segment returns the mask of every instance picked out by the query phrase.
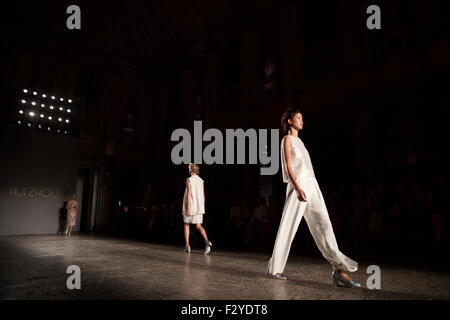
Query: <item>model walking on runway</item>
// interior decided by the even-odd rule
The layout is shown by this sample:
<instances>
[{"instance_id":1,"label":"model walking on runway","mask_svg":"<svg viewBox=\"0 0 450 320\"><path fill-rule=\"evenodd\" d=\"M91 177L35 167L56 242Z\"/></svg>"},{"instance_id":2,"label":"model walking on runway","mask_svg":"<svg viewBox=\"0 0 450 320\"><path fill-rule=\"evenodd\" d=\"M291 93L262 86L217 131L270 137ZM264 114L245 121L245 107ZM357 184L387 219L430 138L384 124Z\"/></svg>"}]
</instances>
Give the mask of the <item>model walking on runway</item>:
<instances>
[{"instance_id":1,"label":"model walking on runway","mask_svg":"<svg viewBox=\"0 0 450 320\"><path fill-rule=\"evenodd\" d=\"M275 279L286 280L287 278L283 274L292 242L302 218L304 216L316 244L323 255L332 266L333 270L332 275L333 282L337 285L342 285L350 287L360 287L360 284L353 282L344 271L355 272L358 268L358 264L340 252L338 247L325 203L320 188L316 179L308 151L298 135L299 131L303 129L303 119L300 110L296 108L291 108L283 114L281 121L283 130L286 135L281 142L281 156L283 180L287 185L285 204L274 247L272 256L268 263L268 271Z\"/></svg>"},{"instance_id":2,"label":"model walking on runway","mask_svg":"<svg viewBox=\"0 0 450 320\"><path fill-rule=\"evenodd\" d=\"M204 184L202 179L198 176L199 168L197 164L189 164L189 172L191 176L186 182L186 187L183 199L183 216L185 240L186 245L185 250L189 254L191 250L189 243L190 224L195 224L197 229L201 234L205 241L205 255L209 254L211 250L212 244L208 239L205 229L202 226L203 220L203 216L205 212L205 204Z\"/></svg>"},{"instance_id":3,"label":"model walking on runway","mask_svg":"<svg viewBox=\"0 0 450 320\"><path fill-rule=\"evenodd\" d=\"M65 235L71 236L73 227L76 225L77 216L78 208L78 204L76 200L77 198L76 194L73 194L72 198L73 199L68 202L67 207L67 213L68 211L67 218L67 225L65 233Z\"/></svg>"}]
</instances>

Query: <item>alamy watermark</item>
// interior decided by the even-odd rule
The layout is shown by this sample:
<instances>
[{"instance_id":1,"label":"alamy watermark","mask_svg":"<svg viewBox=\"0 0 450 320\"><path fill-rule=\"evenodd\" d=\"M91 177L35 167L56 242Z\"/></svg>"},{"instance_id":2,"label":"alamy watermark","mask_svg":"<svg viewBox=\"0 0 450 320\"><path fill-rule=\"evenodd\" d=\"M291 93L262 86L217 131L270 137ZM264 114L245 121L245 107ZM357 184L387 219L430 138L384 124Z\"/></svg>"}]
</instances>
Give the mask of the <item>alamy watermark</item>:
<instances>
[{"instance_id":1,"label":"alamy watermark","mask_svg":"<svg viewBox=\"0 0 450 320\"><path fill-rule=\"evenodd\" d=\"M371 30L380 30L381 28L381 10L379 6L375 5L370 5L367 9L366 13L371 15L367 18L366 24L368 29Z\"/></svg>"},{"instance_id":2,"label":"alamy watermark","mask_svg":"<svg viewBox=\"0 0 450 320\"><path fill-rule=\"evenodd\" d=\"M71 5L66 8L66 13L71 15L66 19L66 27L70 30L81 30L81 8L77 5ZM381 30L381 10L379 6L375 5L371 5L367 8L366 13L371 15L367 18L366 25L369 30Z\"/></svg>"},{"instance_id":3,"label":"alamy watermark","mask_svg":"<svg viewBox=\"0 0 450 320\"><path fill-rule=\"evenodd\" d=\"M69 290L75 290L73 289L81 290L81 270L79 266L75 265L69 265L66 271L67 274L72 274L67 278L66 285Z\"/></svg>"},{"instance_id":4,"label":"alamy watermark","mask_svg":"<svg viewBox=\"0 0 450 320\"><path fill-rule=\"evenodd\" d=\"M69 30L75 30L73 29L80 30L81 28L81 10L79 6L77 5L69 5L71 6L67 7L66 13L71 15L67 18L66 23L66 25Z\"/></svg>"},{"instance_id":5,"label":"alamy watermark","mask_svg":"<svg viewBox=\"0 0 450 320\"><path fill-rule=\"evenodd\" d=\"M367 274L371 274L367 280L366 282L367 288L371 290L376 289L378 290L381 289L381 270L379 266L375 265L370 265L367 269Z\"/></svg>"},{"instance_id":6,"label":"alamy watermark","mask_svg":"<svg viewBox=\"0 0 450 320\"><path fill-rule=\"evenodd\" d=\"M270 129L270 149L268 141L269 129L248 129L245 131L242 129L226 129L225 138L225 149L224 146L224 136L220 130L212 128L207 130L203 133L202 125L202 121L194 121L194 135L193 140L189 131L185 129L176 129L171 136L171 141L180 142L172 149L171 156L172 162L176 165L193 163L210 165L215 164L246 164L246 156L248 153L248 164L258 164L258 160L262 166L260 170L261 175L276 175L279 169L279 138L280 134L278 129ZM204 141L211 142L202 150ZM194 156L192 162L192 139L194 148ZM235 150L237 160L235 163ZM248 146L248 152L246 152L246 146Z\"/></svg>"}]
</instances>

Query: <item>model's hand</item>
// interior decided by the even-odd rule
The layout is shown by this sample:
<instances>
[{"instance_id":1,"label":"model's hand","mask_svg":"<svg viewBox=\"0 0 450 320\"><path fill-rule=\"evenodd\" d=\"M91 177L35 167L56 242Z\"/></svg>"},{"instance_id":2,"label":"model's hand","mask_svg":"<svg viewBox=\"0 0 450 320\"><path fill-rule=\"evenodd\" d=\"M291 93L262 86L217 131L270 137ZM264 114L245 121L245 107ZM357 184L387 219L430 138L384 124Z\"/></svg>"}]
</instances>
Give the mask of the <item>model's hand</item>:
<instances>
[{"instance_id":1,"label":"model's hand","mask_svg":"<svg viewBox=\"0 0 450 320\"><path fill-rule=\"evenodd\" d=\"M306 195L306 193L299 187L296 189L299 201L303 202L307 202Z\"/></svg>"},{"instance_id":2,"label":"model's hand","mask_svg":"<svg viewBox=\"0 0 450 320\"><path fill-rule=\"evenodd\" d=\"M189 206L186 210L186 216L190 216L190 209Z\"/></svg>"}]
</instances>

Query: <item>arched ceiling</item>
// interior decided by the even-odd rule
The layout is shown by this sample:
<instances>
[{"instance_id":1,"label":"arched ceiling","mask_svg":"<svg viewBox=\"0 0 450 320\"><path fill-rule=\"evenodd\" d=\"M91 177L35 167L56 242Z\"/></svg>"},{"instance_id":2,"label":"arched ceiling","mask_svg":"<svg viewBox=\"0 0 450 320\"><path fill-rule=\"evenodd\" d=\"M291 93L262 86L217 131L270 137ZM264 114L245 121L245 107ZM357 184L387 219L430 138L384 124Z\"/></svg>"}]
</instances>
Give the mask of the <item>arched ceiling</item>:
<instances>
[{"instance_id":1,"label":"arched ceiling","mask_svg":"<svg viewBox=\"0 0 450 320\"><path fill-rule=\"evenodd\" d=\"M177 56L187 55L192 47L203 38L213 36L215 30L270 17L286 1L266 0L133 0L94 1L81 0L76 3L81 7L82 31L70 31L65 28L67 16L66 8L75 2L63 0L64 1L18 1L13 3L8 22L11 30L20 38L22 43L39 46L51 45L56 50L58 46L74 47L78 50L84 48L99 49L109 56L122 58L127 61L148 66L158 64Z\"/></svg>"}]
</instances>

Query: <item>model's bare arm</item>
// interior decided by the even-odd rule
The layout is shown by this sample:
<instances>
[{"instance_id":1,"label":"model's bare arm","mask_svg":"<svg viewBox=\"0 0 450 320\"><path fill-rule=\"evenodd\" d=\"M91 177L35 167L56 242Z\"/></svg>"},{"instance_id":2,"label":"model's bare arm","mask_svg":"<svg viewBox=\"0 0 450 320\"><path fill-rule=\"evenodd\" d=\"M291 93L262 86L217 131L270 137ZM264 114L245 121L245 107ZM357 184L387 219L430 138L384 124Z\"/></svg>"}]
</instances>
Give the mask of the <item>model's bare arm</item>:
<instances>
[{"instance_id":1,"label":"model's bare arm","mask_svg":"<svg viewBox=\"0 0 450 320\"><path fill-rule=\"evenodd\" d=\"M190 216L190 212L191 198L192 194L191 193L191 189L189 180L188 178L186 182L187 192L187 202L186 215L189 216Z\"/></svg>"},{"instance_id":2,"label":"model's bare arm","mask_svg":"<svg viewBox=\"0 0 450 320\"><path fill-rule=\"evenodd\" d=\"M297 190L299 187L292 169L292 154L291 156L292 148L292 142L289 138L285 138L284 141L284 151L288 174L291 181L294 185Z\"/></svg>"},{"instance_id":3,"label":"model's bare arm","mask_svg":"<svg viewBox=\"0 0 450 320\"><path fill-rule=\"evenodd\" d=\"M290 138L286 138L285 140L284 138L284 148L285 152L284 153L289 177L295 188L298 193L298 197L300 201L307 201L306 196L304 192L297 183L296 178L292 169L292 157L291 153L292 149L292 142Z\"/></svg>"}]
</instances>

